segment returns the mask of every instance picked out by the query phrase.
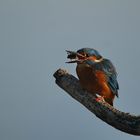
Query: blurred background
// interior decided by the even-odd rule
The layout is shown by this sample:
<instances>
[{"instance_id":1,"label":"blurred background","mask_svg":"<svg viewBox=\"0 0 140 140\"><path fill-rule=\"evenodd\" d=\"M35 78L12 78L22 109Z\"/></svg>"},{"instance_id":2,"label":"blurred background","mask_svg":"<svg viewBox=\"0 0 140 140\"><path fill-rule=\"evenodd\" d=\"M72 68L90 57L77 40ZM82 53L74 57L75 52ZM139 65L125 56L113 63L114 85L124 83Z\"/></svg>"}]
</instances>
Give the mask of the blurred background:
<instances>
[{"instance_id":1,"label":"blurred background","mask_svg":"<svg viewBox=\"0 0 140 140\"><path fill-rule=\"evenodd\" d=\"M89 47L97 49L103 56L110 59L116 67L118 74L118 80L120 87L119 94L119 98L115 100L114 106L122 111L129 112L136 115L140 114L139 105L140 107L140 90L139 86L140 80L140 65L139 61L140 51L140 0L65 0L1 0L0 3L0 140L85 140L98 139L119 140L137 140L140 138L119 131L100 120L83 106L72 98L55 84L55 80L52 74L59 68L65 68L71 73L76 76L75 69L75 65L65 64L67 54L66 54L65 50L75 50L85 47Z\"/></svg>"}]
</instances>

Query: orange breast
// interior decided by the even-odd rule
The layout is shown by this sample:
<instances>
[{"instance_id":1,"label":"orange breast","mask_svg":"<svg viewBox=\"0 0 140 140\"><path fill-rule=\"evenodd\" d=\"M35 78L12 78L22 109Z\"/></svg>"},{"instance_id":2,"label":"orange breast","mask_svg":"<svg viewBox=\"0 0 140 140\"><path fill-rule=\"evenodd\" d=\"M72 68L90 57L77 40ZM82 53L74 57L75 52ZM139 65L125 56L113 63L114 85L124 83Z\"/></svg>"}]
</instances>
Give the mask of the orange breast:
<instances>
[{"instance_id":1,"label":"orange breast","mask_svg":"<svg viewBox=\"0 0 140 140\"><path fill-rule=\"evenodd\" d=\"M88 65L84 64L78 64L76 70L78 76L82 87L88 91L93 94L99 94L100 96L104 96L105 100L113 100L114 98L114 94L113 94L108 86L106 79L106 78L105 74L101 71L95 70Z\"/></svg>"}]
</instances>

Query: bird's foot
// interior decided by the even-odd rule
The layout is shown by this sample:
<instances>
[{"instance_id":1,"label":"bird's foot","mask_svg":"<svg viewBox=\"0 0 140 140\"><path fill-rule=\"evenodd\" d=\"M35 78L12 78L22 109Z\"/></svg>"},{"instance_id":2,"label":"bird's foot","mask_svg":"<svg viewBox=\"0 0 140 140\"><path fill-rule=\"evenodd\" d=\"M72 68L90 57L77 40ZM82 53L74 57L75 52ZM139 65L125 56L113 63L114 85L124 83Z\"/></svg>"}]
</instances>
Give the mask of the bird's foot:
<instances>
[{"instance_id":1,"label":"bird's foot","mask_svg":"<svg viewBox=\"0 0 140 140\"><path fill-rule=\"evenodd\" d=\"M104 96L97 95L99 96L96 97L96 101L98 102L102 101L106 101L104 99Z\"/></svg>"}]
</instances>

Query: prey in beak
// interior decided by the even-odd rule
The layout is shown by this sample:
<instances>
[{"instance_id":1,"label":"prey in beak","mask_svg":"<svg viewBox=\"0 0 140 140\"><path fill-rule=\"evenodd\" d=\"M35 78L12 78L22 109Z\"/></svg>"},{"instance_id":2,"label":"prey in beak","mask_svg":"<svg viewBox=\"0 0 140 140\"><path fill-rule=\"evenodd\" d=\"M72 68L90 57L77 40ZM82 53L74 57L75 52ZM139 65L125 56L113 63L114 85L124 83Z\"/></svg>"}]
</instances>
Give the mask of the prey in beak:
<instances>
[{"instance_id":1,"label":"prey in beak","mask_svg":"<svg viewBox=\"0 0 140 140\"><path fill-rule=\"evenodd\" d=\"M69 61L65 63L76 63L81 62L86 59L86 56L83 55L79 53L72 51L70 51L66 50L67 54L68 54L67 58L72 60Z\"/></svg>"}]
</instances>

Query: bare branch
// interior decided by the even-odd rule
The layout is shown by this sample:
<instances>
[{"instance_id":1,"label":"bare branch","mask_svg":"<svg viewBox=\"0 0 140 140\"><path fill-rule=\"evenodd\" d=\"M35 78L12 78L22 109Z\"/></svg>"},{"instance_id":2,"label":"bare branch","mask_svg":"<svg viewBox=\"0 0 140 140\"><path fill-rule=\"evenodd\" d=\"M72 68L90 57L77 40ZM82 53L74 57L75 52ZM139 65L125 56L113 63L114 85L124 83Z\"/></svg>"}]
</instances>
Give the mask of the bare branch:
<instances>
[{"instance_id":1,"label":"bare branch","mask_svg":"<svg viewBox=\"0 0 140 140\"><path fill-rule=\"evenodd\" d=\"M58 69L54 74L55 79L56 77L56 84L61 88L64 90L76 100L80 102L82 104L89 110L93 113L99 118L113 127L120 130L121 131L134 135L140 136L140 116L130 115L132 114L122 112L116 109L104 101L100 100L102 101L97 102L94 96L91 94L83 90L79 83L78 79L71 75L65 70L61 69Z\"/></svg>"}]
</instances>

